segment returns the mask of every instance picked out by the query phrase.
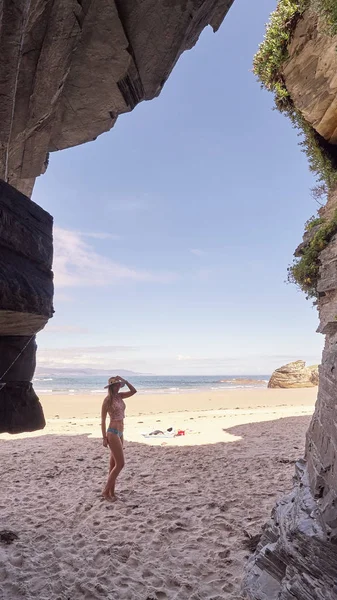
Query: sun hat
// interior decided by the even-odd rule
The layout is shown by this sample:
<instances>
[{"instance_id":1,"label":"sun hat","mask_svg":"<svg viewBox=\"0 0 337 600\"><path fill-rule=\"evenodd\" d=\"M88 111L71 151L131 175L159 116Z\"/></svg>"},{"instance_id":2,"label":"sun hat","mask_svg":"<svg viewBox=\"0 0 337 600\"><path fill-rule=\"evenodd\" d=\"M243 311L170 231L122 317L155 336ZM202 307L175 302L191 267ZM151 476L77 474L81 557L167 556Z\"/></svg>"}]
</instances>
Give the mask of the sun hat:
<instances>
[{"instance_id":1,"label":"sun hat","mask_svg":"<svg viewBox=\"0 0 337 600\"><path fill-rule=\"evenodd\" d=\"M115 383L119 383L122 388L125 384L115 377L113 376L114 377L110 377L108 381L108 385L104 386L104 389L108 388L109 386L114 384Z\"/></svg>"}]
</instances>

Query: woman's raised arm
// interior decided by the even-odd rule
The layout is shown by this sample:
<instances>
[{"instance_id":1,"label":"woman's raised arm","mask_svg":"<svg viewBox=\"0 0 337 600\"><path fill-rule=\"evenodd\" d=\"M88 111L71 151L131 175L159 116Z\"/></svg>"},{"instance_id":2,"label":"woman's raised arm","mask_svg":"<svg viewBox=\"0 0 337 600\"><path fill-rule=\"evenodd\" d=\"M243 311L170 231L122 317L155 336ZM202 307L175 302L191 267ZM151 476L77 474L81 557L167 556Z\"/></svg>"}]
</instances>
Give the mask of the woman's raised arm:
<instances>
[{"instance_id":1,"label":"woman's raised arm","mask_svg":"<svg viewBox=\"0 0 337 600\"><path fill-rule=\"evenodd\" d=\"M135 387L126 380L118 376L117 379L123 383L126 384L129 389L129 392L125 392L120 394L123 399L126 398L130 397L137 393L137 391Z\"/></svg>"}]
</instances>

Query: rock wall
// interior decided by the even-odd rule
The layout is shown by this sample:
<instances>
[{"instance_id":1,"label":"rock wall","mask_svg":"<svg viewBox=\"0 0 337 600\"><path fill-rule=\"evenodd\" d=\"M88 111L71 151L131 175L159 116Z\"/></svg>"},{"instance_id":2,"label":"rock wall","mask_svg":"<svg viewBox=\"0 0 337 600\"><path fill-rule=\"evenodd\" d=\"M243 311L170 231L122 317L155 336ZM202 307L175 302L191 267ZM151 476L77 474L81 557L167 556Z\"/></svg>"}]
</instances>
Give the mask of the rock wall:
<instances>
[{"instance_id":1,"label":"rock wall","mask_svg":"<svg viewBox=\"0 0 337 600\"><path fill-rule=\"evenodd\" d=\"M46 170L49 152L88 142L112 128L120 114L130 111L141 101L151 99L158 95L180 55L195 44L203 28L208 25L217 30L234 0L141 0L32 0L25 2L21 0L0 0L0 177L27 195L31 195L35 178Z\"/></svg>"},{"instance_id":2,"label":"rock wall","mask_svg":"<svg viewBox=\"0 0 337 600\"><path fill-rule=\"evenodd\" d=\"M333 293L333 300L328 301L329 317L322 302L326 302L323 289L318 308L324 307L323 329L327 335L319 373L319 389L315 412L307 434L305 460L298 461L294 481L294 488L290 494L278 502L272 514L271 520L265 525L260 543L255 554L248 564L243 585L244 596L253 600L337 600L337 324L336 320L337 308L337 268L335 268L334 276L320 284ZM322 254L322 274L331 259L337 265L337 239Z\"/></svg>"},{"instance_id":3,"label":"rock wall","mask_svg":"<svg viewBox=\"0 0 337 600\"><path fill-rule=\"evenodd\" d=\"M263 531L261 541L247 568L243 585L244 597L254 600L337 600L337 236L335 236L325 250L321 252L318 290L319 332L327 335L319 373L318 396L314 415L306 439L305 459L298 462L294 480L294 488L290 494L279 501ZM308 12L298 24L290 48L291 56L284 69L285 81L297 108L301 110L306 118L329 143L337 143L336 131L337 125L337 55L336 50L337 40L323 34L317 18ZM321 212L328 219L337 208L337 190L330 192L327 205ZM308 243L308 235L303 243Z\"/></svg>"},{"instance_id":4,"label":"rock wall","mask_svg":"<svg viewBox=\"0 0 337 600\"><path fill-rule=\"evenodd\" d=\"M336 50L337 36L333 37L329 36L317 16L313 11L309 10L304 13L303 18L299 20L289 48L290 59L283 65L283 74L287 89L296 106L307 120L324 139L333 144L337 144L337 54Z\"/></svg>"},{"instance_id":5,"label":"rock wall","mask_svg":"<svg viewBox=\"0 0 337 600\"><path fill-rule=\"evenodd\" d=\"M35 430L43 427L45 423L42 409L31 383L34 374L36 350L35 334L43 328L53 313L53 278L51 269L52 263L52 219L50 215L25 196L4 182L0 180L0 433L5 432L15 433Z\"/></svg>"}]
</instances>

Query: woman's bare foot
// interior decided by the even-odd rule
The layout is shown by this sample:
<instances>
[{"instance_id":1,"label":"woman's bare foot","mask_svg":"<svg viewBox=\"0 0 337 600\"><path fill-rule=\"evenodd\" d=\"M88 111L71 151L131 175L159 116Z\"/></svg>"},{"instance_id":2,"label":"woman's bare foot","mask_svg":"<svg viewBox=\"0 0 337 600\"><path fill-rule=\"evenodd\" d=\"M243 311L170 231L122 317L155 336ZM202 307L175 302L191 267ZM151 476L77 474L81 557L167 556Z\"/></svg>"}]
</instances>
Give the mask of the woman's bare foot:
<instances>
[{"instance_id":1,"label":"woman's bare foot","mask_svg":"<svg viewBox=\"0 0 337 600\"><path fill-rule=\"evenodd\" d=\"M109 495L111 494L109 493L102 493L102 495L103 499L109 502L113 502L117 500L116 496Z\"/></svg>"},{"instance_id":2,"label":"woman's bare foot","mask_svg":"<svg viewBox=\"0 0 337 600\"><path fill-rule=\"evenodd\" d=\"M110 502L113 502L117 500L117 498L115 495L115 493L114 488L110 489L106 489L106 487L102 492L102 497L106 500Z\"/></svg>"}]
</instances>

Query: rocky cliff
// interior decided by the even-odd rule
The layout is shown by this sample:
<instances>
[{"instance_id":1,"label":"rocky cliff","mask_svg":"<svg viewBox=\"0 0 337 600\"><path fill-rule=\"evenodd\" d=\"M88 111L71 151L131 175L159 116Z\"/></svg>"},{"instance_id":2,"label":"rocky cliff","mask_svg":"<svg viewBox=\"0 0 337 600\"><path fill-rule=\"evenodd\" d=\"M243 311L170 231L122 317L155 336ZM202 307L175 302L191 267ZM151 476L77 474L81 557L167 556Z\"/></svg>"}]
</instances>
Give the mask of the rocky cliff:
<instances>
[{"instance_id":1,"label":"rocky cliff","mask_svg":"<svg viewBox=\"0 0 337 600\"><path fill-rule=\"evenodd\" d=\"M318 366L315 365L307 367L304 361L299 360L282 366L274 371L268 383L268 388L300 388L313 387L318 385Z\"/></svg>"},{"instance_id":2,"label":"rocky cliff","mask_svg":"<svg viewBox=\"0 0 337 600\"><path fill-rule=\"evenodd\" d=\"M201 31L208 25L218 29L233 0L175 0L171 2L163 0L40 0L1 0L0 6L0 177L30 197L35 178L46 170L49 153L90 141L112 128L120 114L130 111L141 101L151 99L158 95L180 55L195 44Z\"/></svg>"},{"instance_id":3,"label":"rocky cliff","mask_svg":"<svg viewBox=\"0 0 337 600\"><path fill-rule=\"evenodd\" d=\"M308 226L303 242L297 251L295 263L291 269L292 278L311 297L315 298L320 318L319 331L327 336L319 372L319 387L315 412L307 435L305 457L298 462L294 479L294 488L290 494L279 501L264 529L261 541L247 568L243 587L245 597L256 600L336 600L337 596L337 352L337 204L335 159L337 139L337 104L336 97L337 37L332 35L337 14L322 11L324 7L334 8L334 4L316 0L312 2L297 3L299 10L292 15L291 28L286 31L286 47L282 47L283 59L278 61L276 70L266 86L274 90L278 106L286 106L290 117L302 126L306 134L305 144L313 160L311 164L328 194L328 204ZM285 10L285 3L281 0L279 9Z\"/></svg>"},{"instance_id":4,"label":"rocky cliff","mask_svg":"<svg viewBox=\"0 0 337 600\"><path fill-rule=\"evenodd\" d=\"M7 431L12 433L35 430L44 426L43 412L32 387L36 353L35 334L42 329L52 314L53 285L51 268L52 256L52 218L29 200L36 177L46 170L50 153L90 141L113 127L119 115L133 110L138 103L158 96L180 55L196 43L202 30L209 24L216 31L234 0L80 0L0 0L0 296L0 432Z\"/></svg>"}]
</instances>

